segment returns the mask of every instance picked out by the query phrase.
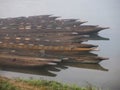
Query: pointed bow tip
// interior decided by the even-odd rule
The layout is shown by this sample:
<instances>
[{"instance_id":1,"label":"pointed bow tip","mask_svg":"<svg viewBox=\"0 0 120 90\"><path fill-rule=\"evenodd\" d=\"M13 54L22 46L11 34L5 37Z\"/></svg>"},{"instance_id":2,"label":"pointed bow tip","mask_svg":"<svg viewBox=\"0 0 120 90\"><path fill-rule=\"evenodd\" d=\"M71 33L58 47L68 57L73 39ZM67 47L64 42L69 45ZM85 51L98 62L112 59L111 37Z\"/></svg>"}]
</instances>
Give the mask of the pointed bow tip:
<instances>
[{"instance_id":1,"label":"pointed bow tip","mask_svg":"<svg viewBox=\"0 0 120 90\"><path fill-rule=\"evenodd\" d=\"M110 27L104 27L104 29L110 29Z\"/></svg>"},{"instance_id":2,"label":"pointed bow tip","mask_svg":"<svg viewBox=\"0 0 120 90\"><path fill-rule=\"evenodd\" d=\"M91 48L94 50L92 51L100 51L100 49L95 47Z\"/></svg>"},{"instance_id":3,"label":"pointed bow tip","mask_svg":"<svg viewBox=\"0 0 120 90\"><path fill-rule=\"evenodd\" d=\"M104 60L109 60L109 58L104 58Z\"/></svg>"},{"instance_id":4,"label":"pointed bow tip","mask_svg":"<svg viewBox=\"0 0 120 90\"><path fill-rule=\"evenodd\" d=\"M56 63L50 62L46 64L49 65L53 65L53 66L58 64Z\"/></svg>"},{"instance_id":5,"label":"pointed bow tip","mask_svg":"<svg viewBox=\"0 0 120 90\"><path fill-rule=\"evenodd\" d=\"M110 27L99 27L103 30L106 29L110 29Z\"/></svg>"},{"instance_id":6,"label":"pointed bow tip","mask_svg":"<svg viewBox=\"0 0 120 90\"><path fill-rule=\"evenodd\" d=\"M87 23L89 21L79 21L82 23Z\"/></svg>"},{"instance_id":7,"label":"pointed bow tip","mask_svg":"<svg viewBox=\"0 0 120 90\"><path fill-rule=\"evenodd\" d=\"M100 60L109 60L109 58L104 57L100 57Z\"/></svg>"}]
</instances>

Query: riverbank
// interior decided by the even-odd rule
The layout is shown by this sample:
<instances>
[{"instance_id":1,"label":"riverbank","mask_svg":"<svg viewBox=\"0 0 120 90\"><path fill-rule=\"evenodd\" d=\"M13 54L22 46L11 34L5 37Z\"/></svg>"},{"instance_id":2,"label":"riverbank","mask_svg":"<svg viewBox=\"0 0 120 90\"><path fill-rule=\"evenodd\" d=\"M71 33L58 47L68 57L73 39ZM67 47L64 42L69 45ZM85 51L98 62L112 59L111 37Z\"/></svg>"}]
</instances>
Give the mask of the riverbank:
<instances>
[{"instance_id":1,"label":"riverbank","mask_svg":"<svg viewBox=\"0 0 120 90\"><path fill-rule=\"evenodd\" d=\"M85 87L79 87L75 85L70 85L64 84L54 81L39 80L35 80L31 79L30 80L16 79L11 79L4 77L0 76L0 90L98 90L100 89L95 89L97 88L90 86L92 85L89 85Z\"/></svg>"}]
</instances>

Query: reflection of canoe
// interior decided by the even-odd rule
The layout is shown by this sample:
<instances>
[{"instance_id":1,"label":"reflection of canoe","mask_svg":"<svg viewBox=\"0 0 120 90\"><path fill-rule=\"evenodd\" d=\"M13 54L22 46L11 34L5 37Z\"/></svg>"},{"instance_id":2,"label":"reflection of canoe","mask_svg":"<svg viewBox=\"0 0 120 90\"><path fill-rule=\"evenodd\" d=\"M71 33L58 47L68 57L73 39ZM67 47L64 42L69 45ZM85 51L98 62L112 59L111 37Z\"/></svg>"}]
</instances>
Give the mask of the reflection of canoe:
<instances>
[{"instance_id":1,"label":"reflection of canoe","mask_svg":"<svg viewBox=\"0 0 120 90\"><path fill-rule=\"evenodd\" d=\"M54 66L38 67L40 66L36 67L28 67L30 68L26 67L25 68L23 67L16 67L16 68L8 66L0 66L0 70L8 71L17 72L29 74L39 75L46 76L54 77L58 75L53 72L59 72L65 69L68 69L70 67L80 68L85 69L97 70L104 71L108 71L108 69L103 68L101 65L97 64L87 64L73 63L63 63L63 62L58 64Z\"/></svg>"},{"instance_id":2,"label":"reflection of canoe","mask_svg":"<svg viewBox=\"0 0 120 90\"><path fill-rule=\"evenodd\" d=\"M8 71L17 72L29 74L39 75L46 76L54 77L57 75L51 72L47 69L43 67L41 67L43 68L39 67L25 68L27 67L23 68L19 67L21 68L17 68L6 66L0 66L0 70Z\"/></svg>"},{"instance_id":3,"label":"reflection of canoe","mask_svg":"<svg viewBox=\"0 0 120 90\"><path fill-rule=\"evenodd\" d=\"M62 64L56 66L59 66L64 65L65 66L79 68L88 69L99 70L104 71L108 71L108 69L103 68L101 65L97 64L87 64L75 63L60 63Z\"/></svg>"},{"instance_id":4,"label":"reflection of canoe","mask_svg":"<svg viewBox=\"0 0 120 90\"><path fill-rule=\"evenodd\" d=\"M78 62L79 63L92 64L97 64L103 60L107 60L109 58L105 58L96 56L83 56L85 57L81 56L83 57L73 57L67 58L63 58L63 62L69 62L74 63Z\"/></svg>"}]
</instances>

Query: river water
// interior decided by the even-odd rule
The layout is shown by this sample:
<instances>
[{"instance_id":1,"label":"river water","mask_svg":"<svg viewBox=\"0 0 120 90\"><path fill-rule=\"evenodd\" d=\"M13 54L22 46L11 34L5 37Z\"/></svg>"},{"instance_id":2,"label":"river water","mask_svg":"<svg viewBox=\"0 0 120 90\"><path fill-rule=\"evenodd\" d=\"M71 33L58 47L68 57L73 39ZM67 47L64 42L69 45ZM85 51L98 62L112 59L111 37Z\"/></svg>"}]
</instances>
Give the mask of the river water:
<instances>
[{"instance_id":1,"label":"river water","mask_svg":"<svg viewBox=\"0 0 120 90\"><path fill-rule=\"evenodd\" d=\"M103 88L103 90L107 89L108 90L120 90L120 62L119 57L120 59L120 47L119 49L120 43L119 38L120 38L119 34L120 32L119 28L120 24L119 15L120 17L120 1L118 0L0 0L0 17L2 18L9 17L28 16L35 15L52 14L56 16L60 16L63 18L75 18L88 21L89 22L85 24L96 25L104 26L108 26L111 28L110 29L102 31L98 35L105 38L109 38L109 40L104 40L100 38L99 39L101 40L90 40L84 43L89 43L99 45L99 47L100 51L93 52L91 53L97 54L100 56L108 57L109 59L110 60L103 61L98 65L85 65L81 64L77 65L64 64L60 65L55 68L43 69L32 69L34 70L28 69L24 70L20 69L18 70L14 68L5 68L1 67L0 70L0 75L11 77L29 78L42 79L54 80L58 81L71 84L76 84L81 86L90 83L93 85Z\"/></svg>"}]
</instances>

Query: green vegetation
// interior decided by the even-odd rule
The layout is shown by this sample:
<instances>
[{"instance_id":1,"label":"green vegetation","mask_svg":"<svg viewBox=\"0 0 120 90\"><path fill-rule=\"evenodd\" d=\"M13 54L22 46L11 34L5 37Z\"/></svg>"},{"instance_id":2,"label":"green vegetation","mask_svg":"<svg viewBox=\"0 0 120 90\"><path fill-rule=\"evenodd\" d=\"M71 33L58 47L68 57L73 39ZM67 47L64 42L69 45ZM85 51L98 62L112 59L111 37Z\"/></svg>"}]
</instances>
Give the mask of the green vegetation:
<instances>
[{"instance_id":1,"label":"green vegetation","mask_svg":"<svg viewBox=\"0 0 120 90\"><path fill-rule=\"evenodd\" d=\"M75 85L70 85L62 84L58 82L54 81L39 80L35 80L31 79L29 80L15 79L9 79L4 77L0 77L0 90L99 90L97 89L94 87L93 88L90 84L88 87L79 87Z\"/></svg>"},{"instance_id":2,"label":"green vegetation","mask_svg":"<svg viewBox=\"0 0 120 90\"><path fill-rule=\"evenodd\" d=\"M0 90L18 90L17 87L14 86L10 83L6 81L2 80L0 80Z\"/></svg>"}]
</instances>

